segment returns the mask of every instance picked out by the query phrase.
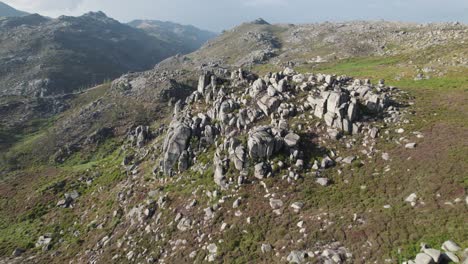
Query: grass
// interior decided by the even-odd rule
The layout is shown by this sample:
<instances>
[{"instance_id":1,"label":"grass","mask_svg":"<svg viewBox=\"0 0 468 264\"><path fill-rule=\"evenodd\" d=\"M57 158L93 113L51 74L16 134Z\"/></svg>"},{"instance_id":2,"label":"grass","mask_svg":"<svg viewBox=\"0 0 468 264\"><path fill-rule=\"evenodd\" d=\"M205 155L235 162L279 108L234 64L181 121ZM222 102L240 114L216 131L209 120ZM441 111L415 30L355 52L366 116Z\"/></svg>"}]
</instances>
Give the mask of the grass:
<instances>
[{"instance_id":1,"label":"grass","mask_svg":"<svg viewBox=\"0 0 468 264\"><path fill-rule=\"evenodd\" d=\"M468 68L460 66L435 67L435 71L444 74L432 74L430 79L418 81L413 80L416 74L432 60L434 56L427 58L422 57L394 56L392 57L365 57L349 59L321 64L307 64L294 69L299 72L325 73L350 76L363 79L368 78L374 80L385 79L387 84L400 88L409 93L407 100L415 102L408 117L412 122L402 126L408 133L403 136L415 140L410 131L422 131L426 138L420 141L419 151L408 153L389 141L381 140L375 148L389 153L394 161L384 165L378 156L362 167L349 166L342 169L340 176L335 169L327 171L324 176L333 180L334 184L326 188L314 187L314 179L306 177L302 184L310 187L289 192L312 208L307 214L312 215L321 210L331 213L330 220L338 224L327 231L315 233L315 239L335 239L348 242L353 252L359 255L366 240L379 247L373 249L369 260L393 259L399 263L414 258L419 251L419 245L422 241L437 249L447 239L454 240L464 248L468 246L466 223L463 217L466 211L461 204L453 207L444 205L444 201L452 201L456 198L463 198L467 186L466 177L468 148L466 143L467 115ZM356 225L348 220L343 222L341 218L352 219L355 212L368 222L362 229L358 226L352 231L341 233L339 226ZM413 208L402 201L412 192L417 192L426 205L419 208ZM265 64L255 67L261 75L269 71L278 71L274 65ZM382 171L385 165L390 165L391 171L387 173ZM344 151L338 144L332 149ZM442 198L434 199L435 193L440 193ZM391 205L391 209L382 209L387 204ZM398 139L401 135L393 136L392 140ZM411 59L414 63L407 63Z\"/></svg>"}]
</instances>

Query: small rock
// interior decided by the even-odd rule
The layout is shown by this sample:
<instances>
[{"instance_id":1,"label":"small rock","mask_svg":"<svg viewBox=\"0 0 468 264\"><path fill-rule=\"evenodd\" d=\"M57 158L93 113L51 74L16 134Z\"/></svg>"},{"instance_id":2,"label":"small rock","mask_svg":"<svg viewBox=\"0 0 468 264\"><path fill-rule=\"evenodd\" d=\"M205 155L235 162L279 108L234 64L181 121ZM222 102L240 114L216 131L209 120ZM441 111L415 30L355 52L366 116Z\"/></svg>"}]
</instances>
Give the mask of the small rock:
<instances>
[{"instance_id":1,"label":"small rock","mask_svg":"<svg viewBox=\"0 0 468 264\"><path fill-rule=\"evenodd\" d=\"M331 158L327 156L327 157L324 158L321 163L321 167L324 169L331 167L335 165L335 163Z\"/></svg>"},{"instance_id":2,"label":"small rock","mask_svg":"<svg viewBox=\"0 0 468 264\"><path fill-rule=\"evenodd\" d=\"M433 258L425 253L420 253L416 255L415 262L417 264L433 264Z\"/></svg>"},{"instance_id":3,"label":"small rock","mask_svg":"<svg viewBox=\"0 0 468 264\"><path fill-rule=\"evenodd\" d=\"M275 209L279 209L283 206L283 202L280 199L270 198L270 201L269 202L272 209L277 210Z\"/></svg>"},{"instance_id":4,"label":"small rock","mask_svg":"<svg viewBox=\"0 0 468 264\"><path fill-rule=\"evenodd\" d=\"M21 248L15 248L12 254L13 257L18 257L24 253L25 251L26 253L26 250Z\"/></svg>"},{"instance_id":5,"label":"small rock","mask_svg":"<svg viewBox=\"0 0 468 264\"><path fill-rule=\"evenodd\" d=\"M329 179L327 178L317 178L316 181L316 183L320 184L322 186L328 186L329 182Z\"/></svg>"},{"instance_id":6,"label":"small rock","mask_svg":"<svg viewBox=\"0 0 468 264\"><path fill-rule=\"evenodd\" d=\"M374 139L378 137L379 131L379 129L374 127L374 129L373 127L370 131L370 137Z\"/></svg>"},{"instance_id":7,"label":"small rock","mask_svg":"<svg viewBox=\"0 0 468 264\"><path fill-rule=\"evenodd\" d=\"M415 143L409 143L405 145L405 148L408 149L414 149L415 148L417 144Z\"/></svg>"},{"instance_id":8,"label":"small rock","mask_svg":"<svg viewBox=\"0 0 468 264\"><path fill-rule=\"evenodd\" d=\"M442 245L442 249L449 252L457 252L461 250L461 248L454 242L450 240L446 240Z\"/></svg>"},{"instance_id":9,"label":"small rock","mask_svg":"<svg viewBox=\"0 0 468 264\"><path fill-rule=\"evenodd\" d=\"M300 139L300 136L294 133L290 133L285 136L284 141L288 147L292 148L296 146L298 143Z\"/></svg>"},{"instance_id":10,"label":"small rock","mask_svg":"<svg viewBox=\"0 0 468 264\"><path fill-rule=\"evenodd\" d=\"M293 263L300 264L304 262L305 260L304 252L298 251L293 251L288 255L287 260L289 263Z\"/></svg>"},{"instance_id":11,"label":"small rock","mask_svg":"<svg viewBox=\"0 0 468 264\"><path fill-rule=\"evenodd\" d=\"M387 153L382 153L382 159L386 161L388 161L390 158L389 154Z\"/></svg>"},{"instance_id":12,"label":"small rock","mask_svg":"<svg viewBox=\"0 0 468 264\"><path fill-rule=\"evenodd\" d=\"M295 203L291 204L291 208L293 208L293 210L297 213L301 210L304 205L302 202L293 202Z\"/></svg>"},{"instance_id":13,"label":"small rock","mask_svg":"<svg viewBox=\"0 0 468 264\"><path fill-rule=\"evenodd\" d=\"M347 164L351 164L356 158L355 156L348 156L350 157L345 157L347 158L343 159L343 162Z\"/></svg>"},{"instance_id":14,"label":"small rock","mask_svg":"<svg viewBox=\"0 0 468 264\"><path fill-rule=\"evenodd\" d=\"M268 164L262 162L256 165L255 166L255 172L254 176L258 179L262 179L267 175L270 170Z\"/></svg>"},{"instance_id":15,"label":"small rock","mask_svg":"<svg viewBox=\"0 0 468 264\"><path fill-rule=\"evenodd\" d=\"M431 257L434 261L434 262L438 263L441 256L441 252L438 250L430 248L427 248L423 250L423 252Z\"/></svg>"},{"instance_id":16,"label":"small rock","mask_svg":"<svg viewBox=\"0 0 468 264\"><path fill-rule=\"evenodd\" d=\"M272 246L269 244L262 244L261 249L262 253L267 253L271 251L272 250Z\"/></svg>"},{"instance_id":17,"label":"small rock","mask_svg":"<svg viewBox=\"0 0 468 264\"><path fill-rule=\"evenodd\" d=\"M213 243L207 246L207 251L208 249L209 253L216 254L217 252L217 248L216 244Z\"/></svg>"},{"instance_id":18,"label":"small rock","mask_svg":"<svg viewBox=\"0 0 468 264\"><path fill-rule=\"evenodd\" d=\"M240 205L241 198L239 198L235 200L233 204L233 209L235 209L239 207Z\"/></svg>"},{"instance_id":19,"label":"small rock","mask_svg":"<svg viewBox=\"0 0 468 264\"><path fill-rule=\"evenodd\" d=\"M416 204L417 198L417 194L415 193L413 193L409 195L405 200L405 202L407 202L411 204L412 207L413 205L413 208Z\"/></svg>"}]
</instances>

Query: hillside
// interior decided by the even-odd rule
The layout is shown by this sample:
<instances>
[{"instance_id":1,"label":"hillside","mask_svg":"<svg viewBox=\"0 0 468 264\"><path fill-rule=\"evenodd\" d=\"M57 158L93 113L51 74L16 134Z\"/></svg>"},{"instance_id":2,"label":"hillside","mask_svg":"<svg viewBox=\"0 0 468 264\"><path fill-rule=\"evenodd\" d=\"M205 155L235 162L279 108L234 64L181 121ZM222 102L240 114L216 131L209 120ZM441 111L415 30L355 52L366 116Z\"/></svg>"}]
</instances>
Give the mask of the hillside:
<instances>
[{"instance_id":1,"label":"hillside","mask_svg":"<svg viewBox=\"0 0 468 264\"><path fill-rule=\"evenodd\" d=\"M56 19L51 19L36 15L12 18L1 18L0 23L0 40L2 44L0 48L0 95L50 96L69 93L99 84L106 80L113 79L126 72L147 70L151 68L158 62L175 54L187 52L186 48L172 43L174 40L178 43L185 43L185 39L174 36L171 40L150 36L142 31L120 23L108 17L103 13L87 13L80 17L69 17L63 16Z\"/></svg>"},{"instance_id":2,"label":"hillside","mask_svg":"<svg viewBox=\"0 0 468 264\"><path fill-rule=\"evenodd\" d=\"M193 53L168 58L149 71L126 74L113 81L65 98L62 105L35 100L36 109L61 108L55 116L38 121L16 135L9 131L0 158L0 263L88 262L105 263L364 263L456 263L468 260L467 201L468 109L468 26L460 24L419 24L388 22L325 23L305 25L272 25L260 19L225 32ZM23 107L20 97L2 111L6 116L22 114L13 107Z\"/></svg>"},{"instance_id":3,"label":"hillside","mask_svg":"<svg viewBox=\"0 0 468 264\"><path fill-rule=\"evenodd\" d=\"M2 2L0 2L0 17L16 17L28 15L28 13L21 11L18 10Z\"/></svg>"},{"instance_id":4,"label":"hillside","mask_svg":"<svg viewBox=\"0 0 468 264\"><path fill-rule=\"evenodd\" d=\"M135 20L127 24L130 26L141 29L148 33L177 47L180 53L189 53L198 49L208 41L216 37L216 33L199 29L193 26L187 25L181 25L176 23L153 20Z\"/></svg>"}]
</instances>

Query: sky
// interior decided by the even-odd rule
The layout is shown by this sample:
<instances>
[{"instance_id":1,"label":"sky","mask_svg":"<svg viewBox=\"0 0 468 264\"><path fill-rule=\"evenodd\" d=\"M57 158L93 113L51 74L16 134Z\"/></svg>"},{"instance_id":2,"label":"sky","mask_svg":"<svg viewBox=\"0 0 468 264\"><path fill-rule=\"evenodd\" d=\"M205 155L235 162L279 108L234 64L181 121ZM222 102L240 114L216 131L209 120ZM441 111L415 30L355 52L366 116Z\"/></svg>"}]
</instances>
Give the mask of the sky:
<instances>
[{"instance_id":1,"label":"sky","mask_svg":"<svg viewBox=\"0 0 468 264\"><path fill-rule=\"evenodd\" d=\"M435 22L456 21L468 23L468 0L313 0L0 0L18 9L29 12L54 17L61 15L80 15L89 11L102 11L111 17L123 22L128 22L135 19L154 19L194 25L200 28L218 32L231 28L243 22L251 21L261 17L271 23L308 23L328 21L367 20L382 20L416 22Z\"/></svg>"}]
</instances>

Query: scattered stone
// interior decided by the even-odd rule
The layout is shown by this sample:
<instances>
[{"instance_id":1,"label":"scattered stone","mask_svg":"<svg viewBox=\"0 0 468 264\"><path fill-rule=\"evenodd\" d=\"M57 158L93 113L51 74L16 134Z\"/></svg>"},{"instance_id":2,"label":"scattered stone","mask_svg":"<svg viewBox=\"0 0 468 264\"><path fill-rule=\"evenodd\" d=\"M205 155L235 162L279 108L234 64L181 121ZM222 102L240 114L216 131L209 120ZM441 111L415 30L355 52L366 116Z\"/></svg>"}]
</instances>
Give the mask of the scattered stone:
<instances>
[{"instance_id":1,"label":"scattered stone","mask_svg":"<svg viewBox=\"0 0 468 264\"><path fill-rule=\"evenodd\" d=\"M390 158L389 154L387 153L382 153L382 159L386 161L388 161Z\"/></svg>"},{"instance_id":2,"label":"scattered stone","mask_svg":"<svg viewBox=\"0 0 468 264\"><path fill-rule=\"evenodd\" d=\"M435 263L438 263L441 256L441 252L438 250L430 248L427 248L423 249L423 252L431 257Z\"/></svg>"},{"instance_id":3,"label":"scattered stone","mask_svg":"<svg viewBox=\"0 0 468 264\"><path fill-rule=\"evenodd\" d=\"M22 254L26 252L26 250L21 248L15 248L12 254L13 257L18 257L22 255Z\"/></svg>"},{"instance_id":4,"label":"scattered stone","mask_svg":"<svg viewBox=\"0 0 468 264\"><path fill-rule=\"evenodd\" d=\"M300 139L300 136L294 133L290 133L285 136L284 140L287 146L291 148L296 147Z\"/></svg>"},{"instance_id":5,"label":"scattered stone","mask_svg":"<svg viewBox=\"0 0 468 264\"><path fill-rule=\"evenodd\" d=\"M292 251L287 257L287 261L290 263L300 264L304 263L305 259L305 252L299 251Z\"/></svg>"},{"instance_id":6,"label":"scattered stone","mask_svg":"<svg viewBox=\"0 0 468 264\"><path fill-rule=\"evenodd\" d=\"M207 257L208 261L208 262L212 262L216 260L215 259L217 254L217 249L218 249L216 245L217 244L212 243L207 246L207 249L209 253Z\"/></svg>"},{"instance_id":7,"label":"scattered stone","mask_svg":"<svg viewBox=\"0 0 468 264\"><path fill-rule=\"evenodd\" d=\"M272 246L269 244L262 244L261 249L262 253L268 253L272 250Z\"/></svg>"},{"instance_id":8,"label":"scattered stone","mask_svg":"<svg viewBox=\"0 0 468 264\"><path fill-rule=\"evenodd\" d=\"M271 170L271 169L268 164L262 162L256 165L255 166L255 172L254 176L258 179L262 179L267 176L267 175Z\"/></svg>"},{"instance_id":9,"label":"scattered stone","mask_svg":"<svg viewBox=\"0 0 468 264\"><path fill-rule=\"evenodd\" d=\"M414 149L415 148L417 144L415 143L409 143L405 145L405 148L408 149Z\"/></svg>"},{"instance_id":10,"label":"scattered stone","mask_svg":"<svg viewBox=\"0 0 468 264\"><path fill-rule=\"evenodd\" d=\"M331 167L335 165L335 162L328 156L323 159L322 160L321 164L321 168L326 169Z\"/></svg>"},{"instance_id":11,"label":"scattered stone","mask_svg":"<svg viewBox=\"0 0 468 264\"><path fill-rule=\"evenodd\" d=\"M374 139L378 137L379 131L379 129L374 127L374 129L373 127L370 131L370 137Z\"/></svg>"},{"instance_id":12,"label":"scattered stone","mask_svg":"<svg viewBox=\"0 0 468 264\"><path fill-rule=\"evenodd\" d=\"M45 251L49 250L50 249L50 245L52 241L52 238L50 234L45 234L47 235L40 236L37 241L35 245L37 247L42 247L42 250Z\"/></svg>"},{"instance_id":13,"label":"scattered stone","mask_svg":"<svg viewBox=\"0 0 468 264\"><path fill-rule=\"evenodd\" d=\"M177 226L178 230L179 230L183 232L189 230L191 227L191 223L192 223L190 219L186 218L182 218L179 222Z\"/></svg>"},{"instance_id":14,"label":"scattered stone","mask_svg":"<svg viewBox=\"0 0 468 264\"><path fill-rule=\"evenodd\" d=\"M235 200L233 204L233 209L235 209L239 207L240 206L241 198L239 198Z\"/></svg>"},{"instance_id":15,"label":"scattered stone","mask_svg":"<svg viewBox=\"0 0 468 264\"><path fill-rule=\"evenodd\" d=\"M319 185L324 186L328 186L329 184L329 179L327 178L317 178L316 181Z\"/></svg>"},{"instance_id":16,"label":"scattered stone","mask_svg":"<svg viewBox=\"0 0 468 264\"><path fill-rule=\"evenodd\" d=\"M416 256L415 260L414 260L416 264L433 264L433 258L425 253L418 253Z\"/></svg>"},{"instance_id":17,"label":"scattered stone","mask_svg":"<svg viewBox=\"0 0 468 264\"><path fill-rule=\"evenodd\" d=\"M449 252L457 252L461 250L461 248L454 242L450 240L446 240L442 245L442 249Z\"/></svg>"},{"instance_id":18,"label":"scattered stone","mask_svg":"<svg viewBox=\"0 0 468 264\"><path fill-rule=\"evenodd\" d=\"M413 193L409 195L405 200L405 202L407 202L411 204L412 207L413 205L413 208L416 204L417 198L417 194L415 193Z\"/></svg>"},{"instance_id":19,"label":"scattered stone","mask_svg":"<svg viewBox=\"0 0 468 264\"><path fill-rule=\"evenodd\" d=\"M342 161L347 164L350 164L357 159L356 158L355 156L350 156L345 158L342 160Z\"/></svg>"},{"instance_id":20,"label":"scattered stone","mask_svg":"<svg viewBox=\"0 0 468 264\"><path fill-rule=\"evenodd\" d=\"M273 198L272 199L271 197L269 202L272 209L276 210L277 209L281 209L279 208L283 207L283 203L282 200Z\"/></svg>"},{"instance_id":21,"label":"scattered stone","mask_svg":"<svg viewBox=\"0 0 468 264\"><path fill-rule=\"evenodd\" d=\"M291 204L291 208L293 208L294 212L298 213L303 207L305 205L301 202L295 202Z\"/></svg>"}]
</instances>

